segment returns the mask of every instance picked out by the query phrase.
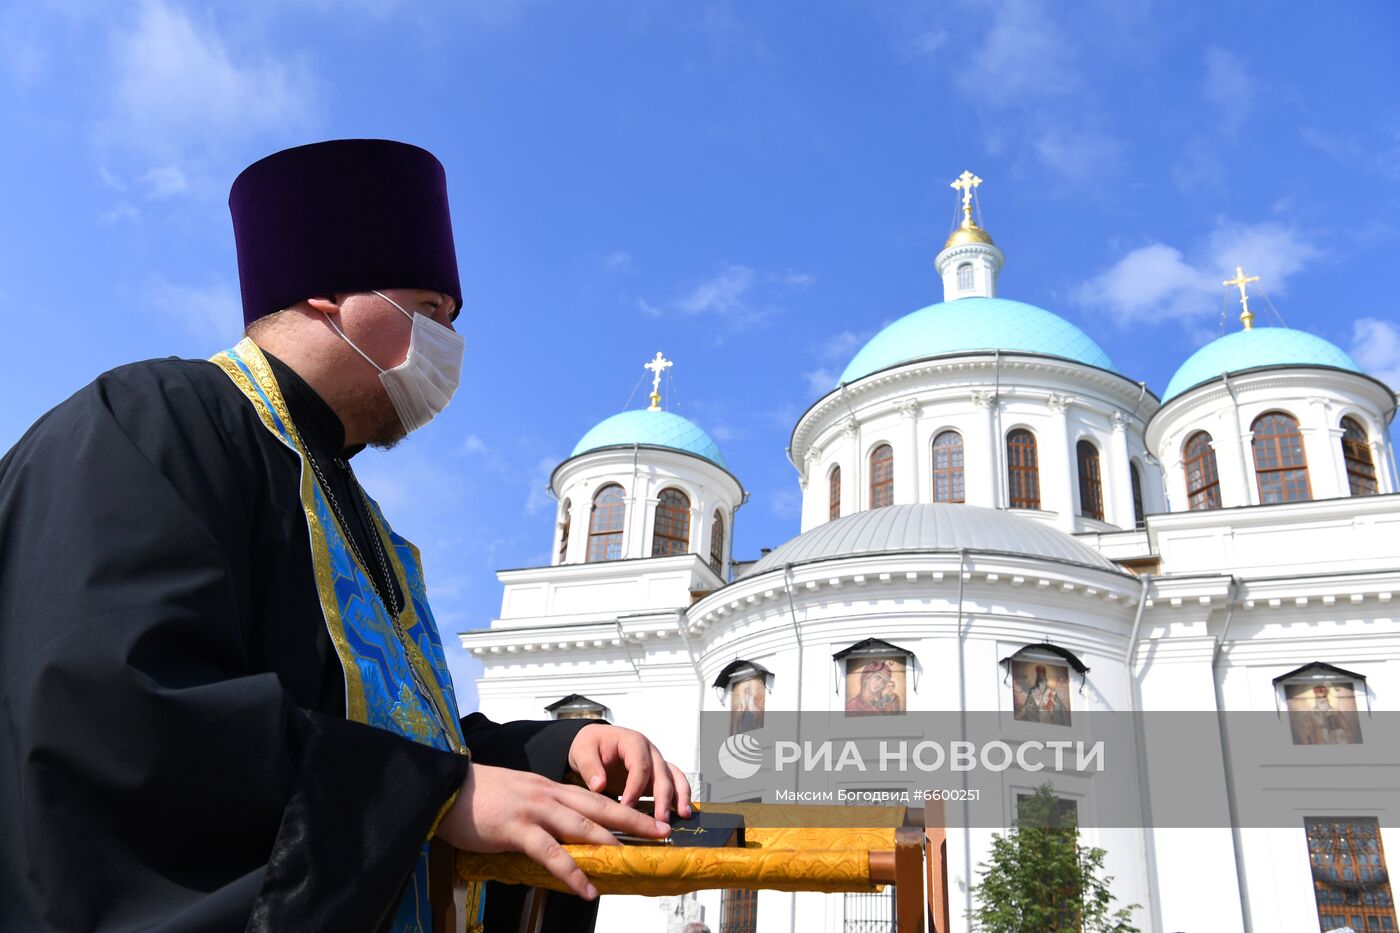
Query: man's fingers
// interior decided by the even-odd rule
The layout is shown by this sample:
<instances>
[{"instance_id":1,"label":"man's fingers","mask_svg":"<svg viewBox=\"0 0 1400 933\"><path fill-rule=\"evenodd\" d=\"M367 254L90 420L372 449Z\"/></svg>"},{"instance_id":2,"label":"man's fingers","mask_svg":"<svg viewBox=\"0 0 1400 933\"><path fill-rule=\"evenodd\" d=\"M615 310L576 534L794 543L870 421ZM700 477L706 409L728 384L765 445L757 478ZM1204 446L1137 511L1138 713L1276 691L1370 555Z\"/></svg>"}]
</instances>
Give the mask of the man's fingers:
<instances>
[{"instance_id":1,"label":"man's fingers","mask_svg":"<svg viewBox=\"0 0 1400 933\"><path fill-rule=\"evenodd\" d=\"M638 734L637 741L629 742L623 758L627 773L627 779L621 799L622 804L630 807L636 804L646 789L652 784L652 760L650 752L650 743Z\"/></svg>"},{"instance_id":2,"label":"man's fingers","mask_svg":"<svg viewBox=\"0 0 1400 933\"><path fill-rule=\"evenodd\" d=\"M671 775L675 786L677 803L676 810L679 816L683 818L690 818L693 814L691 803L691 788L685 774L676 766L667 762L666 767Z\"/></svg>"},{"instance_id":3,"label":"man's fingers","mask_svg":"<svg viewBox=\"0 0 1400 933\"><path fill-rule=\"evenodd\" d=\"M605 829L652 837L663 837L669 833L669 826L633 808L581 789L560 786L560 790L567 795L560 799L564 805L582 813Z\"/></svg>"},{"instance_id":4,"label":"man's fingers","mask_svg":"<svg viewBox=\"0 0 1400 933\"><path fill-rule=\"evenodd\" d=\"M666 822L669 817L673 800L673 782L669 766L656 748L652 745L651 752L653 781L652 786L652 794L654 801L654 811L656 820L660 822Z\"/></svg>"},{"instance_id":5,"label":"man's fingers","mask_svg":"<svg viewBox=\"0 0 1400 933\"><path fill-rule=\"evenodd\" d=\"M597 897L596 889L560 843L547 832L537 827L533 827L521 838L521 850L566 885L576 894L586 900L591 900Z\"/></svg>"},{"instance_id":6,"label":"man's fingers","mask_svg":"<svg viewBox=\"0 0 1400 933\"><path fill-rule=\"evenodd\" d=\"M616 845L621 844L612 833L585 814L560 803L543 816L542 823L560 842L599 845Z\"/></svg>"},{"instance_id":7,"label":"man's fingers","mask_svg":"<svg viewBox=\"0 0 1400 933\"><path fill-rule=\"evenodd\" d=\"M606 771L601 757L599 748L596 743L580 743L580 747L575 752L575 760L571 763L589 789L595 792L600 792L605 789L607 782Z\"/></svg>"}]
</instances>

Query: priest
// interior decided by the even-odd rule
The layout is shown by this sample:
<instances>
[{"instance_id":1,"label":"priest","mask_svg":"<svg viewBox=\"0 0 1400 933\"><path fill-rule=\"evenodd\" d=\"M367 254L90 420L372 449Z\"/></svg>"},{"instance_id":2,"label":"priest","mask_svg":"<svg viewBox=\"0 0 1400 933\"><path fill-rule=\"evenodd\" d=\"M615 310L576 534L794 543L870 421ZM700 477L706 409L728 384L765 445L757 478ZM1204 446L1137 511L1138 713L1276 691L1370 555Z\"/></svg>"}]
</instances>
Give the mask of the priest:
<instances>
[{"instance_id":1,"label":"priest","mask_svg":"<svg viewBox=\"0 0 1400 933\"><path fill-rule=\"evenodd\" d=\"M442 165L422 148L382 140L340 140L281 151L247 168L230 194L247 337L208 361L157 359L108 371L37 421L0 465L0 930L430 930L428 850L434 838L470 851L524 851L588 900L597 894L559 842L615 843L612 830L659 838L667 828L628 805L650 793L659 817L690 811L686 779L638 732L586 721L493 723L477 713L460 719L418 552L396 532L356 477L351 461L366 445L389 447L430 421L451 400L461 370L463 341L453 326L462 302Z\"/></svg>"}]
</instances>

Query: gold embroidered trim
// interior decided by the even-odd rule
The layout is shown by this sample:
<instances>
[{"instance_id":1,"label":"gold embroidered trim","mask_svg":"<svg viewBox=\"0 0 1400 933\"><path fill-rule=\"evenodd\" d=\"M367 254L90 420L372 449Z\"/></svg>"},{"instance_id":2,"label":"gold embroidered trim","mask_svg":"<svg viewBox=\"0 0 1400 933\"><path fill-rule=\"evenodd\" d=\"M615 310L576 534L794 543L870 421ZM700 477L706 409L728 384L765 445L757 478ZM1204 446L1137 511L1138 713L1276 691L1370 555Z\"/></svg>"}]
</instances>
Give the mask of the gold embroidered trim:
<instances>
[{"instance_id":1,"label":"gold embroidered trim","mask_svg":"<svg viewBox=\"0 0 1400 933\"><path fill-rule=\"evenodd\" d=\"M300 462L300 498L307 523L318 595L329 634L342 667L345 683L346 716L349 720L369 723L366 697L358 665L344 632L344 623L334 591L333 576L326 536L314 503L314 476L308 467L303 444L288 411L271 368L261 351L250 338L244 338L235 346L235 352L242 357L292 439L291 447L298 455ZM267 429L282 442L287 443L278 432L272 412L237 364L224 352L212 358L229 376L254 406Z\"/></svg>"}]
</instances>

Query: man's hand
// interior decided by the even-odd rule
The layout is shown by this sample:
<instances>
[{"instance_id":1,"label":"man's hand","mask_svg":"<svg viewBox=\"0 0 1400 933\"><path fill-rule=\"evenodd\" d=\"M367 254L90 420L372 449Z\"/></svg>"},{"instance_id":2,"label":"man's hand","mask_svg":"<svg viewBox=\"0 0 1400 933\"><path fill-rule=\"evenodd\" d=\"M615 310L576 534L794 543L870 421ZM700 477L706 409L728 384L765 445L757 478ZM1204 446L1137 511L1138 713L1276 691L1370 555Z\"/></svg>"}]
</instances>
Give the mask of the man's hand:
<instances>
[{"instance_id":1,"label":"man's hand","mask_svg":"<svg viewBox=\"0 0 1400 933\"><path fill-rule=\"evenodd\" d=\"M670 832L669 825L584 788L558 783L531 773L473 764L454 804L439 825L437 835L456 848L476 852L520 851L539 863L581 897L592 901L598 893L560 842L619 845L611 830L660 839Z\"/></svg>"},{"instance_id":2,"label":"man's hand","mask_svg":"<svg viewBox=\"0 0 1400 933\"><path fill-rule=\"evenodd\" d=\"M636 731L603 723L589 724L579 731L570 747L568 765L580 775L591 791L618 794L622 805L632 807L649 789L655 802L655 818L663 823L668 819L673 801L677 814L684 818L691 817L691 788L682 771L665 760L655 746L643 735Z\"/></svg>"}]
</instances>

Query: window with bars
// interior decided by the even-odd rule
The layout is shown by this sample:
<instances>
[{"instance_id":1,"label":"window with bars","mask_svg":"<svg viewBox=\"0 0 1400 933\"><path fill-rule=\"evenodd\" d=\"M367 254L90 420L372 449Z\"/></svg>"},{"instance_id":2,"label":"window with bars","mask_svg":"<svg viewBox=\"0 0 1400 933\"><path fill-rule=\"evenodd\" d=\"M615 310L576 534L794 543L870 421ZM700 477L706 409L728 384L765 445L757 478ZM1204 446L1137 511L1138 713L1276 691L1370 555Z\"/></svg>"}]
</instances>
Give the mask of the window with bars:
<instances>
[{"instance_id":1,"label":"window with bars","mask_svg":"<svg viewBox=\"0 0 1400 933\"><path fill-rule=\"evenodd\" d=\"M561 533L558 551L558 564L566 563L571 527L571 500L565 499L562 506L563 517L561 525Z\"/></svg>"},{"instance_id":2,"label":"window with bars","mask_svg":"<svg viewBox=\"0 0 1400 933\"><path fill-rule=\"evenodd\" d=\"M1302 437L1296 419L1284 412L1269 412L1256 419L1251 426L1253 437L1252 443L1257 481L1261 505L1311 500L1311 494Z\"/></svg>"},{"instance_id":3,"label":"window with bars","mask_svg":"<svg viewBox=\"0 0 1400 933\"><path fill-rule=\"evenodd\" d=\"M1219 477L1211 435L1202 431L1194 434L1188 439L1183 450L1183 466L1185 474L1189 511L1218 509L1222 507Z\"/></svg>"},{"instance_id":4,"label":"window with bars","mask_svg":"<svg viewBox=\"0 0 1400 933\"><path fill-rule=\"evenodd\" d=\"M686 494L674 488L669 488L662 491L659 497L654 522L652 556L668 556L686 554L689 548L690 518L690 500Z\"/></svg>"},{"instance_id":5,"label":"window with bars","mask_svg":"<svg viewBox=\"0 0 1400 933\"><path fill-rule=\"evenodd\" d=\"M1367 434L1361 424L1353 418L1347 417L1342 419L1341 426L1343 430L1342 447L1347 474L1350 494L1354 496L1374 495L1378 493L1377 475Z\"/></svg>"},{"instance_id":6,"label":"window with bars","mask_svg":"<svg viewBox=\"0 0 1400 933\"><path fill-rule=\"evenodd\" d=\"M957 285L959 291L969 291L973 289L974 285L974 271L972 263L962 263L957 270Z\"/></svg>"},{"instance_id":7,"label":"window with bars","mask_svg":"<svg viewBox=\"0 0 1400 933\"><path fill-rule=\"evenodd\" d=\"M721 511L716 510L713 516L712 523L710 545L710 558L709 565L716 574L723 578L723 559L725 539L725 523Z\"/></svg>"},{"instance_id":8,"label":"window with bars","mask_svg":"<svg viewBox=\"0 0 1400 933\"><path fill-rule=\"evenodd\" d=\"M588 562L619 560L622 555L622 542L625 512L624 492L620 485L610 484L599 490L594 497L590 513L588 546L586 556Z\"/></svg>"},{"instance_id":9,"label":"window with bars","mask_svg":"<svg viewBox=\"0 0 1400 933\"><path fill-rule=\"evenodd\" d=\"M883 892L846 892L843 897L843 914L842 933L895 933L897 929L895 885L886 885Z\"/></svg>"},{"instance_id":10,"label":"window with bars","mask_svg":"<svg viewBox=\"0 0 1400 933\"><path fill-rule=\"evenodd\" d=\"M939 433L933 440L933 498L935 502L963 503L965 499L964 474L964 451L962 437L957 431L950 430Z\"/></svg>"},{"instance_id":11,"label":"window with bars","mask_svg":"<svg viewBox=\"0 0 1400 933\"><path fill-rule=\"evenodd\" d=\"M1007 452L1009 500L1010 508L1040 509L1037 447L1034 435L1027 429L1015 429L1007 434Z\"/></svg>"},{"instance_id":12,"label":"window with bars","mask_svg":"<svg viewBox=\"0 0 1400 933\"><path fill-rule=\"evenodd\" d=\"M757 933L757 909L758 891L741 889L723 889L721 896L721 915L718 933Z\"/></svg>"},{"instance_id":13,"label":"window with bars","mask_svg":"<svg viewBox=\"0 0 1400 933\"><path fill-rule=\"evenodd\" d=\"M1145 524L1145 512L1141 476L1139 468L1136 462L1130 462L1130 476L1134 513L1135 528L1142 528Z\"/></svg>"},{"instance_id":14,"label":"window with bars","mask_svg":"<svg viewBox=\"0 0 1400 933\"><path fill-rule=\"evenodd\" d=\"M829 476L829 521L841 517L841 471L839 466L834 466L831 470Z\"/></svg>"},{"instance_id":15,"label":"window with bars","mask_svg":"<svg viewBox=\"0 0 1400 933\"><path fill-rule=\"evenodd\" d=\"M893 505L894 465L894 456L890 444L881 444L870 454L870 509Z\"/></svg>"},{"instance_id":16,"label":"window with bars","mask_svg":"<svg viewBox=\"0 0 1400 933\"><path fill-rule=\"evenodd\" d=\"M1104 516L1100 460L1097 448L1087 440L1081 440L1076 444L1080 505L1080 515L1102 521Z\"/></svg>"},{"instance_id":17,"label":"window with bars","mask_svg":"<svg viewBox=\"0 0 1400 933\"><path fill-rule=\"evenodd\" d=\"M1324 932L1349 927L1357 933L1397 933L1397 923L1393 895L1389 882L1377 818L1314 817L1305 819L1304 825L1320 926Z\"/></svg>"}]
</instances>

